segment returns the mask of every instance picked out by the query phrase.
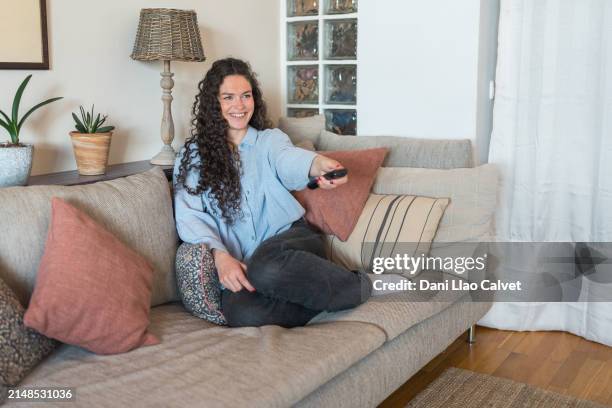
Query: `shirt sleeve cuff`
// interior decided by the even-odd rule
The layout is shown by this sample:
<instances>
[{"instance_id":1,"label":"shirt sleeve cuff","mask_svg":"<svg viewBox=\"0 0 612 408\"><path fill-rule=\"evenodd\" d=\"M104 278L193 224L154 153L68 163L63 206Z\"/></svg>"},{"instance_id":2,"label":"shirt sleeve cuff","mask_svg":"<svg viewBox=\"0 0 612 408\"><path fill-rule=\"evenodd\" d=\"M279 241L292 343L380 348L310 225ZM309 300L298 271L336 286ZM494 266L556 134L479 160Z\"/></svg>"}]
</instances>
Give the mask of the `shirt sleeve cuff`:
<instances>
[{"instance_id":1,"label":"shirt sleeve cuff","mask_svg":"<svg viewBox=\"0 0 612 408\"><path fill-rule=\"evenodd\" d=\"M294 190L301 190L305 188L308 183L309 179L309 174L311 166L313 161L318 153L303 149L296 149L300 151L295 159L295 166L291 167L292 171L290 177L292 186Z\"/></svg>"},{"instance_id":2,"label":"shirt sleeve cuff","mask_svg":"<svg viewBox=\"0 0 612 408\"><path fill-rule=\"evenodd\" d=\"M214 239L205 239L201 241L203 242L202 243L206 244L209 250L212 251L213 249L218 250L220 250L229 253L229 252L225 246L221 243L221 241Z\"/></svg>"}]
</instances>

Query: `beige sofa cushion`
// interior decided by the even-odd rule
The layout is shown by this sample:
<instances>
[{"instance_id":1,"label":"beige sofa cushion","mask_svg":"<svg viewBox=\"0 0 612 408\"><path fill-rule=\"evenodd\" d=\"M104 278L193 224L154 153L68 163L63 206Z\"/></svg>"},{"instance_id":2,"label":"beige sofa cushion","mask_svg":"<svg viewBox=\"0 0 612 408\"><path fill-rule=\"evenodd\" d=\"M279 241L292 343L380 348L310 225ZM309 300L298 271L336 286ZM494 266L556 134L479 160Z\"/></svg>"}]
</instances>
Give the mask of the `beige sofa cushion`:
<instances>
[{"instance_id":1,"label":"beige sofa cushion","mask_svg":"<svg viewBox=\"0 0 612 408\"><path fill-rule=\"evenodd\" d=\"M449 203L449 199L402 195L388 195L370 194L368 199L353 231L345 242L332 235L327 235L326 240L329 259L351 270L359 270L381 274L382 270L371 270L384 267L373 263L374 259L388 257L393 258L397 255L420 256L429 252L429 248L445 210ZM410 274L418 273L418 271L393 270L385 269L384 272L390 272Z\"/></svg>"},{"instance_id":2,"label":"beige sofa cushion","mask_svg":"<svg viewBox=\"0 0 612 408\"><path fill-rule=\"evenodd\" d=\"M446 169L457 168L468 168L473 166L472 149L470 139L438 140L391 136L342 136L322 129L318 140L314 143L318 150L322 151L333 150L352 150L382 147L387 147L391 150L383 163L383 167L405 167Z\"/></svg>"},{"instance_id":3,"label":"beige sofa cushion","mask_svg":"<svg viewBox=\"0 0 612 408\"><path fill-rule=\"evenodd\" d=\"M298 403L294 408L311 408L330 407L339 408L376 407L409 378L413 376L430 361L444 350L470 326L476 323L491 307L491 303L474 303L460 302L425 320L381 347Z\"/></svg>"},{"instance_id":4,"label":"beige sofa cushion","mask_svg":"<svg viewBox=\"0 0 612 408\"><path fill-rule=\"evenodd\" d=\"M31 373L19 386L24 387L75 387L79 406L114 406L118 405L138 407L145 406L268 407L286 407L294 404L381 346L385 339L384 333L373 325L348 322L312 325L291 329L272 326L241 328L228 328L216 326L189 314L178 303L152 308L150 331L161 339L161 344L114 356L98 356L78 348L64 345ZM7 404L17 407L21 404Z\"/></svg>"},{"instance_id":5,"label":"beige sofa cushion","mask_svg":"<svg viewBox=\"0 0 612 408\"><path fill-rule=\"evenodd\" d=\"M469 291L459 290L428 291L412 290L389 292L383 295L374 296L365 303L355 308L343 311L330 313L324 312L315 317L309 324L328 322L357 322L375 325L384 331L388 342L413 326L449 307L458 300L469 301ZM411 280L416 283L416 288L419 288L421 279L430 282L440 282L444 279L449 281L462 279L452 275L443 275L439 273L430 271L424 271ZM369 274L370 278L374 283L377 279L383 282L392 282L397 280L387 279L390 275L379 275Z\"/></svg>"},{"instance_id":6,"label":"beige sofa cushion","mask_svg":"<svg viewBox=\"0 0 612 408\"><path fill-rule=\"evenodd\" d=\"M373 187L373 193L380 194L406 194L436 197L450 197L450 202L441 220L434 242L486 242L491 240L493 236L493 225L499 186L499 173L497 167L491 163L474 168L445 170L433 169L407 168L380 168Z\"/></svg>"},{"instance_id":7,"label":"beige sofa cushion","mask_svg":"<svg viewBox=\"0 0 612 408\"><path fill-rule=\"evenodd\" d=\"M477 244L491 242L494 238L494 218L498 200L499 174L497 167L491 163L474 168L445 170L409 168L380 168L372 191L379 194L411 194L450 198L450 202L441 220L429 253L429 257L478 257L484 255L487 246ZM479 272L474 271L463 276L477 281ZM458 273L460 270L444 269L447 273Z\"/></svg>"},{"instance_id":8,"label":"beige sofa cushion","mask_svg":"<svg viewBox=\"0 0 612 408\"><path fill-rule=\"evenodd\" d=\"M301 118L285 117L281 117L279 120L279 129L288 135L291 141L296 144L306 141L310 141L315 146L317 146L318 141L321 130L325 128L325 119L324 115L313 115L315 116Z\"/></svg>"},{"instance_id":9,"label":"beige sofa cushion","mask_svg":"<svg viewBox=\"0 0 612 408\"><path fill-rule=\"evenodd\" d=\"M22 304L26 304L32 292L40 260L42 256L51 214L51 197L60 197L85 212L100 223L125 244L143 256L154 268L152 304L155 305L178 299L174 275L174 262L177 245L177 236L174 223L171 197L168 182L162 170L155 168L144 173L114 180L79 186L41 186L15 187L0 189L0 206L2 213L0 220L0 272L1 276L15 292Z\"/></svg>"}]
</instances>

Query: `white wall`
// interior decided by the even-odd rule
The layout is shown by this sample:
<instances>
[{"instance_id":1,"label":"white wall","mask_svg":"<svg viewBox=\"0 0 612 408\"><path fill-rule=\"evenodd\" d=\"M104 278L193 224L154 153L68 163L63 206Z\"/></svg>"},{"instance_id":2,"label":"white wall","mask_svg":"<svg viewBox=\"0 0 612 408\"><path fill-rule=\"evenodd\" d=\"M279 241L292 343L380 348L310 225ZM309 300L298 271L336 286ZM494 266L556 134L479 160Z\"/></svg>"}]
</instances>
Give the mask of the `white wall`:
<instances>
[{"instance_id":1,"label":"white wall","mask_svg":"<svg viewBox=\"0 0 612 408\"><path fill-rule=\"evenodd\" d=\"M22 110L44 99L55 96L64 96L64 100L48 105L30 117L21 134L21 141L35 144L35 155L32 175L76 169L68 132L74 128L70 113L77 110L79 105L96 105L96 110L109 114L109 119L116 128L110 154L110 164L148 159L158 152L162 143L159 135L162 109L159 71L163 69L161 62L134 62L130 57L141 8L170 7L196 10L207 60L202 63L172 63L172 70L175 74L174 100L172 105L176 136L174 146L180 146L189 132L190 114L197 84L214 60L227 56L235 56L249 61L259 77L272 119L276 120L280 114L279 49L279 9L277 0L184 0L177 2L150 0L106 0L102 2L75 0L47 0L48 26L50 46L51 71L0 70L0 109L9 110L13 95L19 83L29 72L34 74L22 100ZM8 140L8 134L0 133L0 140Z\"/></svg>"},{"instance_id":2,"label":"white wall","mask_svg":"<svg viewBox=\"0 0 612 408\"><path fill-rule=\"evenodd\" d=\"M479 54L483 45L481 40L490 41L487 33L481 31L481 2L485 3L492 0L378 0L364 0L359 3L358 74L358 133L364 135L387 135L432 138L468 138L476 143L478 128L478 101L482 94L478 92L478 75L486 71L485 66L479 67ZM487 26L483 29L488 32L492 28ZM487 13L493 13L488 6Z\"/></svg>"}]
</instances>

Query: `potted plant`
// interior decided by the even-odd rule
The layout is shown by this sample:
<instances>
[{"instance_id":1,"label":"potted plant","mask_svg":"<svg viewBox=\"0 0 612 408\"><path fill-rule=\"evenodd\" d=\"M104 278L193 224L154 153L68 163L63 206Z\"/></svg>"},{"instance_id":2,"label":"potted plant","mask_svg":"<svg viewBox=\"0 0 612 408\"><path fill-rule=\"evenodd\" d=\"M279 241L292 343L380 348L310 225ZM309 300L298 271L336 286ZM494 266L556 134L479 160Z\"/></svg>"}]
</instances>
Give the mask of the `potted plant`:
<instances>
[{"instance_id":1,"label":"potted plant","mask_svg":"<svg viewBox=\"0 0 612 408\"><path fill-rule=\"evenodd\" d=\"M71 114L75 122L76 131L70 132L75 157L79 174L84 175L100 175L105 173L107 165L112 134L115 126L102 126L107 119L107 115L102 116L94 113L94 107L93 104L91 110L86 112L84 108L80 105L80 118L74 113Z\"/></svg>"},{"instance_id":2,"label":"potted plant","mask_svg":"<svg viewBox=\"0 0 612 408\"><path fill-rule=\"evenodd\" d=\"M20 142L20 132L24 123L29 116L40 107L63 98L61 97L50 98L32 107L23 117L19 118L19 107L22 95L32 75L28 75L23 81L19 87L13 99L12 109L10 118L4 111L0 110L0 124L9 134L11 139L10 142L0 143L0 187L17 186L26 184L32 167L33 145L29 144L24 144Z\"/></svg>"}]
</instances>

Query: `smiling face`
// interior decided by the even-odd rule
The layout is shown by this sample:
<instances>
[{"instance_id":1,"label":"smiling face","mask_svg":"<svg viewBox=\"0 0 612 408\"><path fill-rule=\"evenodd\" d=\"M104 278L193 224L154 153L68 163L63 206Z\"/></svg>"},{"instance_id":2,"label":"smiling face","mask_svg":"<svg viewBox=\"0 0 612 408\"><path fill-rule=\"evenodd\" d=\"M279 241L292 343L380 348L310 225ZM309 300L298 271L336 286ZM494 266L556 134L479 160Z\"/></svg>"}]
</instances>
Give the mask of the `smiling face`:
<instances>
[{"instance_id":1,"label":"smiling face","mask_svg":"<svg viewBox=\"0 0 612 408\"><path fill-rule=\"evenodd\" d=\"M248 80L242 75L230 75L225 77L219 89L219 101L223 118L228 122L230 133L237 134L245 134L254 111L255 105L251 86Z\"/></svg>"}]
</instances>

